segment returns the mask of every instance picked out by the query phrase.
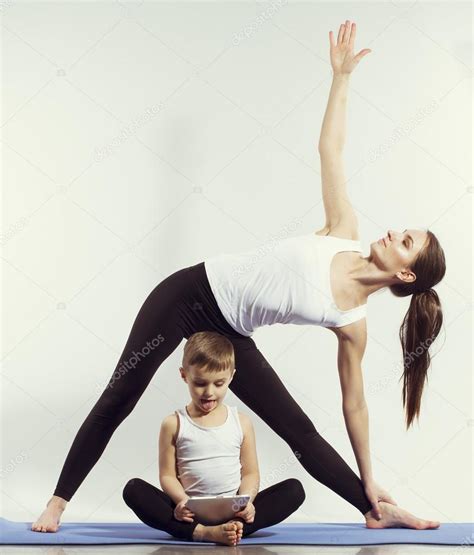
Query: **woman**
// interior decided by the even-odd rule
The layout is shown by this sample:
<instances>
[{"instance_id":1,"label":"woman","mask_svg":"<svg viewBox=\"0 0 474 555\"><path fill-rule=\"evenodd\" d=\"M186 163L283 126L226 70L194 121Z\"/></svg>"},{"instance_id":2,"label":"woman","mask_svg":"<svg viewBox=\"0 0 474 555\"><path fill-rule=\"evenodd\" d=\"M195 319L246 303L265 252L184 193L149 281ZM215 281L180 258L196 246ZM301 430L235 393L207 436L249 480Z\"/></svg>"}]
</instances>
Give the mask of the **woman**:
<instances>
[{"instance_id":1,"label":"woman","mask_svg":"<svg viewBox=\"0 0 474 555\"><path fill-rule=\"evenodd\" d=\"M370 294L388 286L395 296L413 295L400 331L404 360L403 403L406 409L408 427L419 413L422 390L430 362L428 348L438 335L442 322L441 302L432 287L443 278L445 271L444 254L433 232L414 229L398 232L389 230L387 236L373 243L368 257L361 257L356 216L345 191L342 158L346 101L350 74L369 49L353 54L356 26L347 21L340 26L337 40L329 33L333 80L319 142L326 225L317 232L283 240L270 255L258 258L255 250L235 255L225 254L177 271L165 279L148 295L135 320L123 352L109 383L79 430L70 449L53 495L41 516L31 527L36 531L56 531L64 508L101 455L116 428L131 412L162 362L176 349L182 340L199 331L217 331L230 339L234 347L237 374L229 388L289 445L305 469L315 478L360 510L369 528L406 527L419 529L438 528L439 522L419 519L399 507L387 492L374 482L371 468L368 433L368 412L364 397L361 364L366 344L366 302ZM317 431L314 425L291 396L250 336L257 327L276 323L313 324L329 328L338 338L337 360L343 399L343 413L360 472L360 479Z\"/></svg>"}]
</instances>

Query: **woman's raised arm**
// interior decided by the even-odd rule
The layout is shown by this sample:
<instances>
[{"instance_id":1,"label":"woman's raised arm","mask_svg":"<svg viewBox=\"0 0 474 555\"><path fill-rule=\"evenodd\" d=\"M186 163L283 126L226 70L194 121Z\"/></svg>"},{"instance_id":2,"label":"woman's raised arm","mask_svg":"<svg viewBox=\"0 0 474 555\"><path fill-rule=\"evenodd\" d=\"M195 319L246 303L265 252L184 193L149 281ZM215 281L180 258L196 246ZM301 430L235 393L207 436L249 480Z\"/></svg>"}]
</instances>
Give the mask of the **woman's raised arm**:
<instances>
[{"instance_id":1,"label":"woman's raised arm","mask_svg":"<svg viewBox=\"0 0 474 555\"><path fill-rule=\"evenodd\" d=\"M349 223L348 230L357 226L357 220L346 190L342 154L346 133L346 107L350 74L363 56L370 52L370 49L365 49L355 56L352 54L356 31L355 22L351 26L349 21L340 26L337 44L333 41L332 31L330 31L330 55L333 72L333 78L318 145L321 162L322 192L326 216L326 227L333 228L340 224Z\"/></svg>"},{"instance_id":2,"label":"woman's raised arm","mask_svg":"<svg viewBox=\"0 0 474 555\"><path fill-rule=\"evenodd\" d=\"M330 92L328 103L323 122L319 142L319 150L342 151L345 140L345 129L346 105L349 76L363 57L372 50L363 48L357 55L352 54L356 35L356 24L347 20L345 24L341 24L336 44L334 41L333 32L329 31L330 45L330 59L333 72L333 80Z\"/></svg>"}]
</instances>

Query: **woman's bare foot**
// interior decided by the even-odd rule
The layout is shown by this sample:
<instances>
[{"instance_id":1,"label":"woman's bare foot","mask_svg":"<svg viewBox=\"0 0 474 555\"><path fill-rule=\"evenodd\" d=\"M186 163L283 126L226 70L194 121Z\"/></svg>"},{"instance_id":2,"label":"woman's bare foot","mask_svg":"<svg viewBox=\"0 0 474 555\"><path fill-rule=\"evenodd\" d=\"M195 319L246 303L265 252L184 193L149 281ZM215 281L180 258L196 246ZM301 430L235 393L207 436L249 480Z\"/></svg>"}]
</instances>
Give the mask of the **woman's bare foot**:
<instances>
[{"instance_id":1,"label":"woman's bare foot","mask_svg":"<svg viewBox=\"0 0 474 555\"><path fill-rule=\"evenodd\" d=\"M32 523L31 529L32 531L43 532L55 532L59 529L60 523L60 518L68 502L59 498L53 497L47 504L46 508L36 522Z\"/></svg>"},{"instance_id":2,"label":"woman's bare foot","mask_svg":"<svg viewBox=\"0 0 474 555\"><path fill-rule=\"evenodd\" d=\"M242 536L242 532L243 524L238 521L229 521L225 523L213 526L206 526L199 524L195 527L193 534L193 541L207 541L229 545L236 545Z\"/></svg>"},{"instance_id":3,"label":"woman's bare foot","mask_svg":"<svg viewBox=\"0 0 474 555\"><path fill-rule=\"evenodd\" d=\"M369 528L378 528L401 527L417 529L434 529L440 527L440 522L421 519L416 517L397 505L382 501L378 503L381 510L382 517L379 521L375 519L370 511L364 515L366 519L366 526Z\"/></svg>"}]
</instances>

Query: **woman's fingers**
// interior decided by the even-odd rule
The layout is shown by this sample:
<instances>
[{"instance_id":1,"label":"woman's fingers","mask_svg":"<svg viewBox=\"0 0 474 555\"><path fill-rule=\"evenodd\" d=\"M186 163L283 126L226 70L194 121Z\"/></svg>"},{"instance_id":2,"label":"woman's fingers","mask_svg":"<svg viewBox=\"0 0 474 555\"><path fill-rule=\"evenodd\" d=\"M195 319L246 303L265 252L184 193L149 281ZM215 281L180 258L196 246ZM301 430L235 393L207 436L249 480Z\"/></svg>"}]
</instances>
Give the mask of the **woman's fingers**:
<instances>
[{"instance_id":1,"label":"woman's fingers","mask_svg":"<svg viewBox=\"0 0 474 555\"><path fill-rule=\"evenodd\" d=\"M344 34L343 43L347 45L349 44L349 42L351 31L351 25L349 20L346 20L344 28Z\"/></svg>"},{"instance_id":2,"label":"woman's fingers","mask_svg":"<svg viewBox=\"0 0 474 555\"><path fill-rule=\"evenodd\" d=\"M372 506L372 513L375 519L380 519L382 515L380 509L378 502L379 500L378 495L373 488L370 488L366 490L366 494Z\"/></svg>"},{"instance_id":3,"label":"woman's fingers","mask_svg":"<svg viewBox=\"0 0 474 555\"><path fill-rule=\"evenodd\" d=\"M349 41L349 45L351 49L352 50L353 50L356 34L356 24L352 22L350 36Z\"/></svg>"},{"instance_id":4,"label":"woman's fingers","mask_svg":"<svg viewBox=\"0 0 474 555\"><path fill-rule=\"evenodd\" d=\"M364 49L360 51L355 57L356 62L359 63L362 58L369 53L372 52L370 49Z\"/></svg>"},{"instance_id":5,"label":"woman's fingers","mask_svg":"<svg viewBox=\"0 0 474 555\"><path fill-rule=\"evenodd\" d=\"M373 511L375 515L376 518L379 519L382 517L381 511L379 505L378 500L377 498L373 498L369 501L371 501L373 507Z\"/></svg>"},{"instance_id":6,"label":"woman's fingers","mask_svg":"<svg viewBox=\"0 0 474 555\"><path fill-rule=\"evenodd\" d=\"M330 43L332 47L345 45L353 47L355 41L356 33L356 24L346 20L346 22L340 25L337 39L337 43L334 43L334 38L332 30L329 34L330 36Z\"/></svg>"},{"instance_id":7,"label":"woman's fingers","mask_svg":"<svg viewBox=\"0 0 474 555\"><path fill-rule=\"evenodd\" d=\"M378 501L375 506L376 510L376 514L378 519L381 519L382 517L382 515L379 505Z\"/></svg>"},{"instance_id":8,"label":"woman's fingers","mask_svg":"<svg viewBox=\"0 0 474 555\"><path fill-rule=\"evenodd\" d=\"M340 45L341 42L344 34L344 30L345 28L344 24L341 24L339 30L337 41L337 45Z\"/></svg>"},{"instance_id":9,"label":"woman's fingers","mask_svg":"<svg viewBox=\"0 0 474 555\"><path fill-rule=\"evenodd\" d=\"M396 505L398 505L397 504L393 498L387 493L383 496L383 500L391 504Z\"/></svg>"}]
</instances>

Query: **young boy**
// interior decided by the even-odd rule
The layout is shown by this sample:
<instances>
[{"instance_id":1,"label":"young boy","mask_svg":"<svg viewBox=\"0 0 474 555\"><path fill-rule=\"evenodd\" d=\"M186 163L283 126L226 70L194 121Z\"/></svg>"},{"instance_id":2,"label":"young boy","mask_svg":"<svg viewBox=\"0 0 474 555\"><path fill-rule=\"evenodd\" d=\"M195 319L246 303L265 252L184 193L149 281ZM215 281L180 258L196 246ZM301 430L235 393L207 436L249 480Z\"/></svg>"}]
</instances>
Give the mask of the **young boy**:
<instances>
[{"instance_id":1,"label":"young boy","mask_svg":"<svg viewBox=\"0 0 474 555\"><path fill-rule=\"evenodd\" d=\"M123 491L124 501L146 525L165 531L178 538L193 541L208 541L235 546L241 539L259 529L279 523L296 510L305 500L304 489L298 480L291 478L273 485L259 492L259 473L253 425L249 417L223 401L235 372L234 350L231 341L217 332L204 331L191 335L185 345L182 364L179 370L182 378L188 386L191 399L188 405L165 418L161 425L159 441L159 477L163 491L139 478L130 479ZM205 526L194 519L194 514L185 506L189 496L248 494L251 501L228 521L214 526Z\"/></svg>"}]
</instances>

